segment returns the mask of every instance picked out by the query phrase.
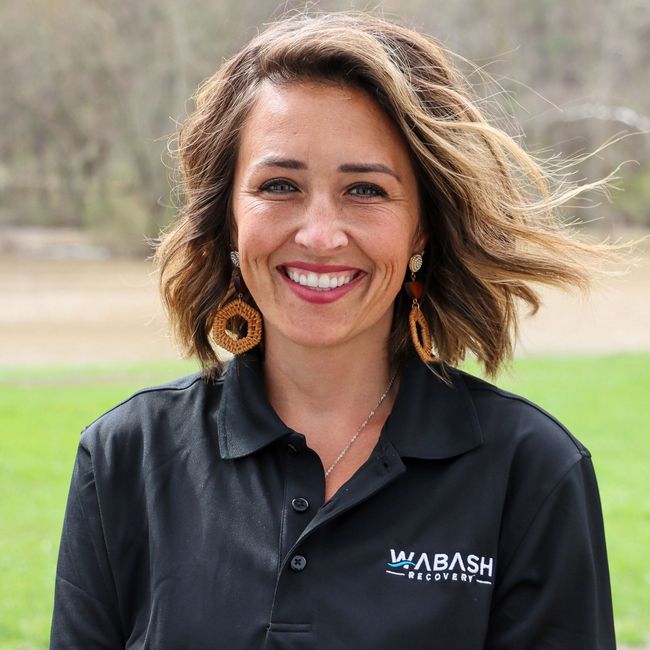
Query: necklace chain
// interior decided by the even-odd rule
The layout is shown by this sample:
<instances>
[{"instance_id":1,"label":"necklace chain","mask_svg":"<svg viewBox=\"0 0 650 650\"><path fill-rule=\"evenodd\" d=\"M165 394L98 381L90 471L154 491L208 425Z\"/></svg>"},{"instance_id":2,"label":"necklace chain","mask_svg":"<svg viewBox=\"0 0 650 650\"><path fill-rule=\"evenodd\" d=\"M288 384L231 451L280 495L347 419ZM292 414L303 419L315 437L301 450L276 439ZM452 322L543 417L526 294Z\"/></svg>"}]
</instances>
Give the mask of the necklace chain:
<instances>
[{"instance_id":1,"label":"necklace chain","mask_svg":"<svg viewBox=\"0 0 650 650\"><path fill-rule=\"evenodd\" d=\"M346 454L362 432L366 427L387 396L390 391L397 376L397 371L392 376L385 390L379 399L377 403L369 413L366 418L329 468L325 473L326 478Z\"/></svg>"}]
</instances>

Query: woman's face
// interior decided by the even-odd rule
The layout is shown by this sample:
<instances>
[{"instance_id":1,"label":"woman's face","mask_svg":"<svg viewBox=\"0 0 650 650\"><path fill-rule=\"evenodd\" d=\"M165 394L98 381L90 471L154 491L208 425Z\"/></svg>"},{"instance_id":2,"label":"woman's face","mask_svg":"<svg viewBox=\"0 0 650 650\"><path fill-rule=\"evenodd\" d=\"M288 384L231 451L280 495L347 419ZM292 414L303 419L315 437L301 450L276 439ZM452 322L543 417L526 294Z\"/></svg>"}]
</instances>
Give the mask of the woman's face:
<instances>
[{"instance_id":1,"label":"woman's face","mask_svg":"<svg viewBox=\"0 0 650 650\"><path fill-rule=\"evenodd\" d=\"M370 97L360 90L331 84L307 82L278 85L265 82L242 130L233 190L233 211L243 279L263 315L267 340L289 342L310 347L329 347L345 344L363 335L385 341L390 331L394 298L401 289L410 256L424 247L418 232L419 205L415 173L398 129Z\"/></svg>"}]
</instances>

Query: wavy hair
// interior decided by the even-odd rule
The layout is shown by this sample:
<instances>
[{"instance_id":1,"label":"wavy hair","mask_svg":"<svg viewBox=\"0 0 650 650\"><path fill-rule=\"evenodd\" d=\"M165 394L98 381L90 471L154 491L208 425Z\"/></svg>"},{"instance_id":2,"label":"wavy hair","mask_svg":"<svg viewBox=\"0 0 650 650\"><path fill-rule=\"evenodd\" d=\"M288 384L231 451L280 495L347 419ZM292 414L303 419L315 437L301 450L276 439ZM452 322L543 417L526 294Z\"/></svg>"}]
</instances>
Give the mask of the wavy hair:
<instances>
[{"instance_id":1,"label":"wavy hair","mask_svg":"<svg viewBox=\"0 0 650 650\"><path fill-rule=\"evenodd\" d=\"M584 259L602 254L603 248L582 242L556 218L557 207L598 183L570 186L525 152L509 135L487 121L470 85L442 46L430 37L371 15L346 13L290 17L273 25L256 37L200 86L195 96L195 108L180 128L177 148L184 202L176 222L163 237L156 252L163 300L175 334L186 354L197 356L208 375L218 374L223 367L209 335L216 311L234 296L229 255L232 227L231 192L241 130L263 81L284 84L300 80L334 82L368 91L398 127L411 154L419 186L422 230L427 236L424 268L419 274L426 290L421 308L431 330L436 354L447 364L456 365L471 351L492 376L511 355L517 331L518 303L523 301L534 314L541 302L531 283L587 288L590 273ZM411 301L401 293L395 301L390 349L394 361L409 347L408 313Z\"/></svg>"}]
</instances>

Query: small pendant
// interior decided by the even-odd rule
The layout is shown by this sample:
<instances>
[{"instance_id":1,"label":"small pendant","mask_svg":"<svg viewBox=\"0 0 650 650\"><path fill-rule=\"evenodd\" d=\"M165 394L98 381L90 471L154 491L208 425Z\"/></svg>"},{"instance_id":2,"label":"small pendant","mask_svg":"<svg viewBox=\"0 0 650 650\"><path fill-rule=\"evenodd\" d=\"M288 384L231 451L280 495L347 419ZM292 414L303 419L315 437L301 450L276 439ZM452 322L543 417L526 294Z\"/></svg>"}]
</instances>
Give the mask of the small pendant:
<instances>
[{"instance_id":1,"label":"small pendant","mask_svg":"<svg viewBox=\"0 0 650 650\"><path fill-rule=\"evenodd\" d=\"M404 283L405 289L408 295L412 299L417 300L421 300L423 293L423 284L418 281L410 281Z\"/></svg>"}]
</instances>

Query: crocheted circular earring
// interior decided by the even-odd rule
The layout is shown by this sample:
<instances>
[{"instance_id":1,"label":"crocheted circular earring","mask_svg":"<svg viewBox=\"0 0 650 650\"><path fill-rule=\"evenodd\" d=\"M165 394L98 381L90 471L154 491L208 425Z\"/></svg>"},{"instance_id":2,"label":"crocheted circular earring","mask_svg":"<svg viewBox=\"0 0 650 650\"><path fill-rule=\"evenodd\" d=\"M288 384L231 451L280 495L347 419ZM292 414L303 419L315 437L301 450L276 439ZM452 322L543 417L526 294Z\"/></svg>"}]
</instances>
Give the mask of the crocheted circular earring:
<instances>
[{"instance_id":1,"label":"crocheted circular earring","mask_svg":"<svg viewBox=\"0 0 650 650\"><path fill-rule=\"evenodd\" d=\"M212 326L212 336L216 344L235 355L249 351L260 343L262 336L262 318L260 312L250 305L244 299L245 286L240 270L240 260L238 251L231 251L230 256L233 267L232 274L232 281L238 295L222 307L215 314ZM246 331L244 335L240 335L242 330Z\"/></svg>"}]
</instances>

